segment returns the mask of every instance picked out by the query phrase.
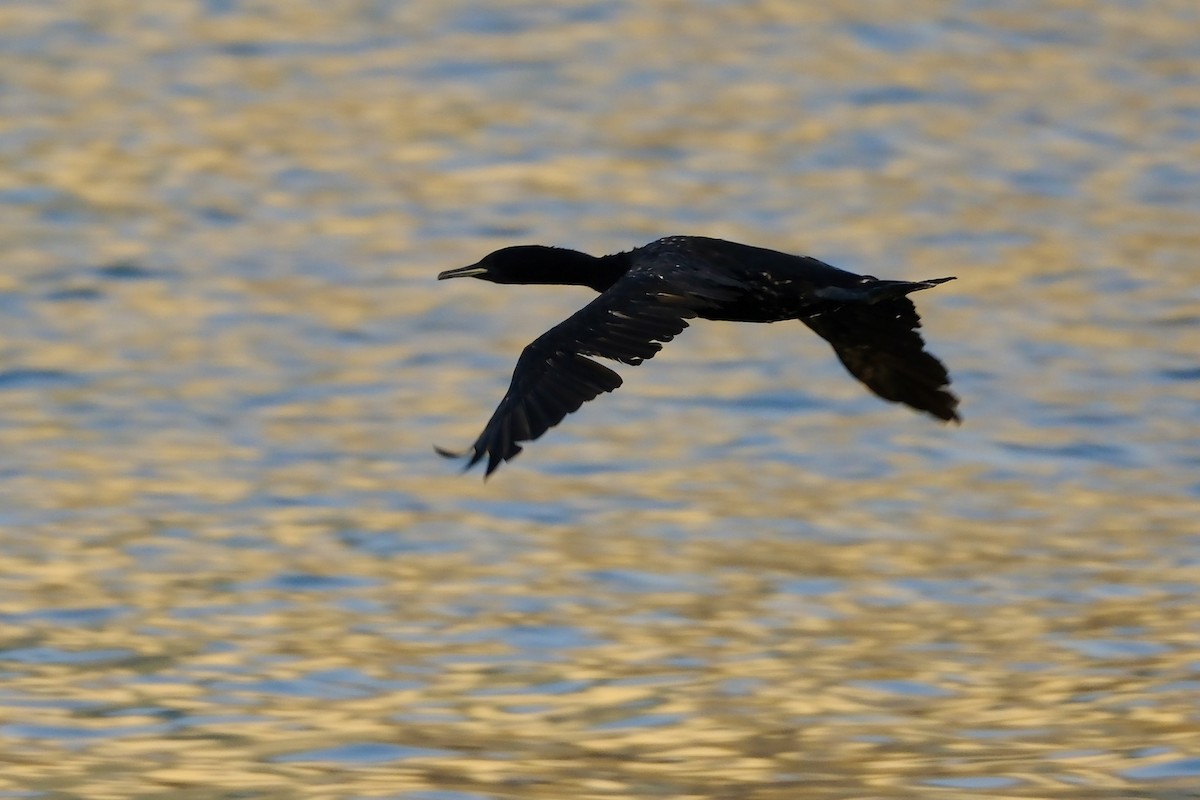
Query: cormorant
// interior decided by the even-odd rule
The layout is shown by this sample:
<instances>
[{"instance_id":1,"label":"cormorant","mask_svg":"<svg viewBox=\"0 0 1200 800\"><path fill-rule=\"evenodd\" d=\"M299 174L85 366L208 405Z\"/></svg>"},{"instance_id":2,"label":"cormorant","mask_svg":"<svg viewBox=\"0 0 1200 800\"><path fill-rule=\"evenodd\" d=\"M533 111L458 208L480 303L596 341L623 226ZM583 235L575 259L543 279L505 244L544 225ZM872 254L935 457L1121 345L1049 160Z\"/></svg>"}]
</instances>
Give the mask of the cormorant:
<instances>
[{"instance_id":1,"label":"cormorant","mask_svg":"<svg viewBox=\"0 0 1200 800\"><path fill-rule=\"evenodd\" d=\"M723 240L696 236L671 236L627 252L597 257L573 250L536 245L501 248L471 266L440 272L438 279L474 277L500 284L584 285L601 295L527 346L517 362L508 391L475 443L460 454L436 448L444 457L470 457L466 470L487 457L486 477L521 451L520 442L536 439L585 402L622 385L619 374L588 357L593 355L634 365L652 357L694 318L752 322L798 319L831 344L837 356L850 373L884 400L903 403L945 421L958 421L958 398L947 390L950 379L944 364L924 349L918 314L907 294L950 281L952 277L913 282L880 279L844 271L819 260Z\"/></svg>"}]
</instances>

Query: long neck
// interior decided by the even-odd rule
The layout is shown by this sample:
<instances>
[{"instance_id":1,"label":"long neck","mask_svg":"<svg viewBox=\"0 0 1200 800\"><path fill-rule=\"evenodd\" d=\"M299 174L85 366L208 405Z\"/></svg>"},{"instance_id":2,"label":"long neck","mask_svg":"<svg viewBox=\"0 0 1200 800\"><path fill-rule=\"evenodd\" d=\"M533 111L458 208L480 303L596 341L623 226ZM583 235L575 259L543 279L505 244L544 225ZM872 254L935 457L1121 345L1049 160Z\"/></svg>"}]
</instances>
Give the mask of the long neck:
<instances>
[{"instance_id":1,"label":"long neck","mask_svg":"<svg viewBox=\"0 0 1200 800\"><path fill-rule=\"evenodd\" d=\"M604 292L626 273L629 267L628 253L621 253L599 257L573 250L558 248L552 248L553 256L545 277L545 282L559 284L588 286L598 292Z\"/></svg>"},{"instance_id":2,"label":"long neck","mask_svg":"<svg viewBox=\"0 0 1200 800\"><path fill-rule=\"evenodd\" d=\"M629 269L630 261L627 253L618 253L593 258L592 265L588 274L589 280L582 283L598 292L604 292L624 276Z\"/></svg>"}]
</instances>

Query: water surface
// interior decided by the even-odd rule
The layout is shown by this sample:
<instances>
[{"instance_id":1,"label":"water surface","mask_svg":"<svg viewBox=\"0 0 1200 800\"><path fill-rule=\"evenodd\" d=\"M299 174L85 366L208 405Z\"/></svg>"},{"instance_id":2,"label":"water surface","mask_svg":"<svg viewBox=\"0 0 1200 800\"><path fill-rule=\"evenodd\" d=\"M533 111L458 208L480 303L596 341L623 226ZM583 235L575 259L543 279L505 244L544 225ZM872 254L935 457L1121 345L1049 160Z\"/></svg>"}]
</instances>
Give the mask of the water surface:
<instances>
[{"instance_id":1,"label":"water surface","mask_svg":"<svg viewBox=\"0 0 1200 800\"><path fill-rule=\"evenodd\" d=\"M480 799L581 797L1180 798L1200 796L1200 268L1200 19L1190 3L927 3L820 8L807 4L107 2L0 5L0 621L0 797ZM506 244L540 242L611 253L672 233L710 234L818 256L850 269L895 278L960 277L919 297L927 339L953 372L966 423L948 428L868 396L803 325L697 324L643 368L621 368L627 385L574 416L484 484L431 451L472 441L500 397L520 348L589 299L587 290L435 282L434 275Z\"/></svg>"}]
</instances>

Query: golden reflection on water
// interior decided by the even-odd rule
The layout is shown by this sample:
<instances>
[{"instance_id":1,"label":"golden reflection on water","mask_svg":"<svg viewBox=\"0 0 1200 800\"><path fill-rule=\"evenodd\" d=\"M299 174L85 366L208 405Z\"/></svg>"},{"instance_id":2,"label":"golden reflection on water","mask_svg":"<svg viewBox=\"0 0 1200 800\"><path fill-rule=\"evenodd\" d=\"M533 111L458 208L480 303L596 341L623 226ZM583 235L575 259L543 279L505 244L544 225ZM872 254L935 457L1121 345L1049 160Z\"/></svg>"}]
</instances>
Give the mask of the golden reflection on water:
<instances>
[{"instance_id":1,"label":"golden reflection on water","mask_svg":"<svg viewBox=\"0 0 1200 800\"><path fill-rule=\"evenodd\" d=\"M1200 783L1196 457L1200 223L1193 10L1186 4L957 8L930 2L845 9L787 2L724 5L114 3L1 7L0 221L6 266L0 277L0 671L0 794L37 797L390 797L431 800L507 797L1197 797ZM615 251L669 233L705 233L816 254L860 270L909 279L956 273L961 280L920 297L929 342L955 373L967 424L948 430L866 397L801 325L699 325L485 484L435 457L429 445L469 442L498 399L520 347L588 299L580 290L436 284L434 274L519 240Z\"/></svg>"}]
</instances>

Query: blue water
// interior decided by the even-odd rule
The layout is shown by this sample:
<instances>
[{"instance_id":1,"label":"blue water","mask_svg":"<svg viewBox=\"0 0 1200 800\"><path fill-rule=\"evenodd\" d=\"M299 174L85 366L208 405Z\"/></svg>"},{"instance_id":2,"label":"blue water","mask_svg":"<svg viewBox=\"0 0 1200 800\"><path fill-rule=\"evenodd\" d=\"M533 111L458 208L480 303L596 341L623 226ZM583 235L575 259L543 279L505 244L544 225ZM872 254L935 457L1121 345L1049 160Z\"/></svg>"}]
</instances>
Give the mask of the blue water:
<instances>
[{"instance_id":1,"label":"blue water","mask_svg":"<svg viewBox=\"0 0 1200 800\"><path fill-rule=\"evenodd\" d=\"M221 0L105 15L66 1L0 9L0 241L0 672L2 796L396 797L418 800L542 797L861 795L877 793L1126 797L1194 791L1197 781L1197 589L1200 447L1200 177L1195 12L1188 4L1108 4L1100 14L1066 4L912 3L898 15L881 8L705 3L688 10L634 4L250 4ZM469 444L501 397L523 346L591 299L587 290L436 282L435 275L507 244L541 242L611 253L675 232L721 236L819 257L849 269L895 278L959 277L918 298L926 341L951 370L965 424L947 428L870 397L802 325L695 324L646 366L620 368L626 385L577 412L485 483L431 450Z\"/></svg>"}]
</instances>

